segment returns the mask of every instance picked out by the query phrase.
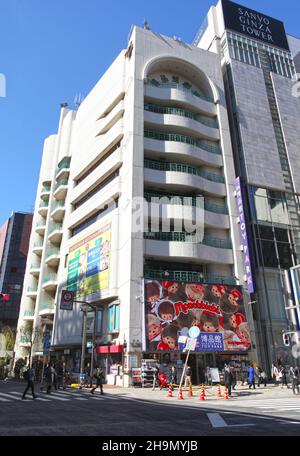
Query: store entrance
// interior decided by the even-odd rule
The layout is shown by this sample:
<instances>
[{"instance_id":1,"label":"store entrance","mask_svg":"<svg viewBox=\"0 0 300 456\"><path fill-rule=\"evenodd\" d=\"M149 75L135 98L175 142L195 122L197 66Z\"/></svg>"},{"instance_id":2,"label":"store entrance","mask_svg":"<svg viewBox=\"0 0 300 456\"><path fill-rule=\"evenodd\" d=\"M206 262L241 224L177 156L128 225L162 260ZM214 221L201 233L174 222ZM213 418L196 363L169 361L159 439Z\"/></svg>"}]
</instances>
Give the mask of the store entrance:
<instances>
[{"instance_id":1,"label":"store entrance","mask_svg":"<svg viewBox=\"0 0 300 456\"><path fill-rule=\"evenodd\" d=\"M214 367L216 362L214 354L205 354L193 353L189 355L188 361L188 365L192 368L192 384L198 384L207 383L207 368ZM182 354L181 359L183 364L185 363L187 354Z\"/></svg>"}]
</instances>

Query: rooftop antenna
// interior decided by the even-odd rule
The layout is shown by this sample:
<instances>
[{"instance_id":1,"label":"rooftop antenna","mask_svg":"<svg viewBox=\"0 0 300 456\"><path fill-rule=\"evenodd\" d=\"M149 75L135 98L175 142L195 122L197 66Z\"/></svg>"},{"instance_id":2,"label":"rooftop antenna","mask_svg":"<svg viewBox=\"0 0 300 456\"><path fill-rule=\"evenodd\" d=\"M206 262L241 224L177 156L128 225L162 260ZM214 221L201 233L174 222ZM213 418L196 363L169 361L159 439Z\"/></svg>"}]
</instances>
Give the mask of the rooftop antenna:
<instances>
[{"instance_id":1,"label":"rooftop antenna","mask_svg":"<svg viewBox=\"0 0 300 456\"><path fill-rule=\"evenodd\" d=\"M151 30L151 29L147 20L145 19L144 18L143 28L147 30Z\"/></svg>"},{"instance_id":2,"label":"rooftop antenna","mask_svg":"<svg viewBox=\"0 0 300 456\"><path fill-rule=\"evenodd\" d=\"M82 103L83 99L82 95L80 94L76 94L75 99L74 97L74 102L77 108L78 109Z\"/></svg>"}]
</instances>

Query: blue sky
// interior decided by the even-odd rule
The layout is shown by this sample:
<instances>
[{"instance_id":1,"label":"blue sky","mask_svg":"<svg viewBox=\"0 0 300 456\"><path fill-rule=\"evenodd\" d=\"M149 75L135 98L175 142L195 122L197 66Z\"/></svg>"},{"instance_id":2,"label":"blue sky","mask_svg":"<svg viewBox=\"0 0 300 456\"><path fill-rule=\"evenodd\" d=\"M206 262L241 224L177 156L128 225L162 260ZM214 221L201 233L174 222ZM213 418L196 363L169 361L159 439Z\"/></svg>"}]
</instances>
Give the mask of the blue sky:
<instances>
[{"instance_id":1,"label":"blue sky","mask_svg":"<svg viewBox=\"0 0 300 456\"><path fill-rule=\"evenodd\" d=\"M217 2L210 0L163 0L144 1L140 0L0 0L0 73L5 75L7 83L7 98L0 98L0 151L1 157L0 202L0 225L14 211L32 211L34 203L44 138L56 132L58 123L60 103L67 100L72 107L75 96L80 93L85 96L91 89L120 51L127 46L127 38L132 24L142 26L145 17L154 31L170 36L175 35L191 43L211 4ZM299 0L242 0L237 2L284 21L289 34L300 36L299 19L300 8Z\"/></svg>"}]
</instances>

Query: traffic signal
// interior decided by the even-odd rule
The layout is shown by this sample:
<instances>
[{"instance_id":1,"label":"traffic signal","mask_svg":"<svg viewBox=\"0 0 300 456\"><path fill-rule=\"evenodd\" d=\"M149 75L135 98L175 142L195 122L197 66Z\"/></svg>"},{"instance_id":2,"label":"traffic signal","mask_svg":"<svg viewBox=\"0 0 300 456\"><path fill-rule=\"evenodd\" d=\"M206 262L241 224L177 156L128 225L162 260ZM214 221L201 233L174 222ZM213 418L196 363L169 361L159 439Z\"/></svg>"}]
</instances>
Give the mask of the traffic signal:
<instances>
[{"instance_id":1,"label":"traffic signal","mask_svg":"<svg viewBox=\"0 0 300 456\"><path fill-rule=\"evenodd\" d=\"M289 334L283 334L283 342L285 346L290 346L290 339Z\"/></svg>"},{"instance_id":2,"label":"traffic signal","mask_svg":"<svg viewBox=\"0 0 300 456\"><path fill-rule=\"evenodd\" d=\"M7 294L5 294L1 292L0 295L0 302L4 301L8 301L9 299L9 295Z\"/></svg>"}]
</instances>

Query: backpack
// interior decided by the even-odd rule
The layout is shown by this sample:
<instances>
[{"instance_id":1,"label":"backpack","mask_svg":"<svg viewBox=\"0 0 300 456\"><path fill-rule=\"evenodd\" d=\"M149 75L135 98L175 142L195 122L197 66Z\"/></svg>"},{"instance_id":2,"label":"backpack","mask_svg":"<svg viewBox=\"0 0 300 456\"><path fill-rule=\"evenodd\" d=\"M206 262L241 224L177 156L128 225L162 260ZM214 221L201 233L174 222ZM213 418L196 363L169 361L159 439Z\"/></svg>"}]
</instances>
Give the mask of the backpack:
<instances>
[{"instance_id":1,"label":"backpack","mask_svg":"<svg viewBox=\"0 0 300 456\"><path fill-rule=\"evenodd\" d=\"M28 381L29 379L29 369L27 369L23 372L23 376L24 380Z\"/></svg>"}]
</instances>

